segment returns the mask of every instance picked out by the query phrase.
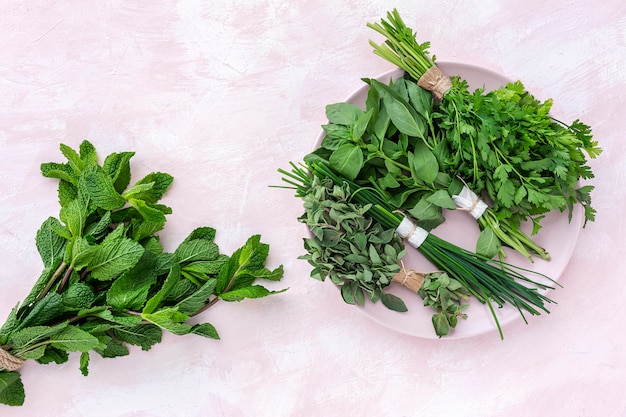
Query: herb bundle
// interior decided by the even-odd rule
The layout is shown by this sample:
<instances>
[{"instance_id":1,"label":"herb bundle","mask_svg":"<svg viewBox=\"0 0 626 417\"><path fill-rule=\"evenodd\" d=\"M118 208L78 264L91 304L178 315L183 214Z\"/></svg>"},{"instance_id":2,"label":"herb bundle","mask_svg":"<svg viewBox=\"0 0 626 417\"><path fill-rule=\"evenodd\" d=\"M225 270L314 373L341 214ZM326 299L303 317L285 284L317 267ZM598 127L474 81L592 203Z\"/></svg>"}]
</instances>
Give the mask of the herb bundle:
<instances>
[{"instance_id":1,"label":"herb bundle","mask_svg":"<svg viewBox=\"0 0 626 417\"><path fill-rule=\"evenodd\" d=\"M374 79L364 79L370 85L364 111L354 104L342 102L327 106L326 112L329 122L322 127L326 133L318 149L306 156L305 160L321 159L328 162L333 169L362 186L371 186L388 195L389 201L395 208L405 211L417 219L420 227L430 230L444 222L443 209L455 210L463 192L470 192L458 178L447 160L446 142L438 137L433 116L433 101L430 93L423 89L410 79L401 78L386 85ZM502 245L515 250L531 260L534 255L546 260L550 259L549 254L518 227L496 213L494 209L485 205L480 215L474 215L481 230L476 246L476 252L487 257L498 255L502 258L507 257ZM471 210L473 204L471 197L466 207ZM479 198L473 194L474 201Z\"/></svg>"},{"instance_id":2,"label":"herb bundle","mask_svg":"<svg viewBox=\"0 0 626 417\"><path fill-rule=\"evenodd\" d=\"M447 335L451 328L455 328L459 318L467 318L463 311L469 304L463 304L469 297L469 293L459 282L440 272L422 273L405 269L401 261L406 252L406 247L393 228L385 228L368 215L371 204L363 205L351 203L352 191L347 183L337 184L330 178L316 176L305 170L292 165L293 170L289 172L281 170L287 180L297 191L297 195L302 198L305 212L298 220L311 229L312 238L306 238L303 244L308 253L300 257L313 266L310 276L323 282L328 276L335 285L340 286L343 299L348 304L364 305L366 296L373 302L381 301L384 306L393 311L404 312L408 311L404 300L384 290L392 283L401 284L424 299L424 305L436 310L431 319L436 333L439 337Z\"/></svg>"},{"instance_id":3,"label":"herb bundle","mask_svg":"<svg viewBox=\"0 0 626 417\"><path fill-rule=\"evenodd\" d=\"M595 211L591 205L591 185L579 186L579 181L593 178L593 172L587 164L587 157L594 158L602 152L592 135L590 127L579 120L566 124L549 116L552 99L541 102L526 91L521 81L512 82L498 89L486 93L483 88L470 92L467 82L457 76L450 78L441 73L435 64L435 57L429 56L429 42L419 43L412 29L406 26L396 9L387 14L387 20L367 25L387 39L381 44L370 41L376 54L400 67L423 88L432 93L436 106L429 118L437 130L425 141L434 149L441 140L440 164L464 179L476 194L486 194L492 202L495 215L500 222L506 221L515 230L524 221L531 221L535 233L540 227L540 221L546 213L553 210L568 211L571 220L573 205L580 204L584 209L585 222L595 220Z\"/></svg>"},{"instance_id":4,"label":"herb bundle","mask_svg":"<svg viewBox=\"0 0 626 417\"><path fill-rule=\"evenodd\" d=\"M40 166L44 176L59 179L58 194L61 207L59 218L49 217L37 232L36 245L44 264L44 270L25 299L14 307L0 330L0 404L23 405L25 394L18 370L27 359L42 364L67 362L71 352L80 352L80 371L87 376L90 354L94 352L105 358L129 355L130 344L146 351L161 340L163 330L177 335L194 334L219 340L218 331L210 323L190 324L190 319L209 309L220 300L232 302L248 298L258 298L277 293L255 283L259 279L279 281L283 274L282 266L272 270L265 267L269 248L257 235L250 237L242 247L229 256L221 253L215 241L216 230L210 227L197 228L170 254L160 245L157 233L164 228L166 216L172 209L158 202L174 180L168 173L152 172L128 188L131 179L130 162L133 152L112 153L100 166L94 145L84 140L78 152L65 145L60 146L67 163L45 163Z\"/></svg>"},{"instance_id":5,"label":"herb bundle","mask_svg":"<svg viewBox=\"0 0 626 417\"><path fill-rule=\"evenodd\" d=\"M501 337L502 331L493 304L500 307L506 304L514 306L524 318L524 311L533 315L549 312L545 304L553 302L537 290L551 289L552 287L524 276L527 270L474 253L457 246L421 229L405 215L396 211L385 195L379 193L374 189L360 186L336 172L319 159L305 164L312 176L330 180L335 184L353 191L348 195L351 202L367 209L367 214L386 230L392 230L402 238L406 238L411 247L416 249L441 272L445 272L449 277L461 284L463 288L480 302L487 305L491 312ZM282 170L278 170L285 175L284 180L296 188L296 196L304 197L312 182L307 176L307 172L292 165L292 173Z\"/></svg>"}]
</instances>

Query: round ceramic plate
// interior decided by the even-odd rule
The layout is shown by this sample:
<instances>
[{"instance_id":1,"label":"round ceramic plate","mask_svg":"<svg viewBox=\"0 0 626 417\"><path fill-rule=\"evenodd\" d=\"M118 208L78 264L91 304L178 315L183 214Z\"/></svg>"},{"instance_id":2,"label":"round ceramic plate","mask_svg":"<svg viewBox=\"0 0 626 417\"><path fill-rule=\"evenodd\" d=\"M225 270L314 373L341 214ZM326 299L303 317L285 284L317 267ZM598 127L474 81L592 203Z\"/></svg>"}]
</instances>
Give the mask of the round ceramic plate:
<instances>
[{"instance_id":1,"label":"round ceramic plate","mask_svg":"<svg viewBox=\"0 0 626 417\"><path fill-rule=\"evenodd\" d=\"M581 206L576 204L570 223L567 213L554 212L547 215L541 222L543 228L532 239L547 250L551 256L550 262L537 259L532 262L515 252L509 249L506 262L549 277L558 282L570 259L576 244L583 221L583 212ZM357 308L369 318L391 329L409 335L425 338L437 338L431 322L432 309L424 307L421 298L401 285L393 284L387 287L387 291L403 299L408 308L408 312L401 313L389 310L380 303L373 303L366 300L365 305ZM445 211L446 221L431 233L458 246L474 251L479 231L477 223L467 212L457 211ZM459 320L458 325L444 338L449 339L466 338L498 330L489 307L472 298L469 306L465 311L468 316L466 320ZM438 62L438 66L444 74L451 76L458 75L467 81L471 89L484 87L488 90L497 89L511 80L495 72L467 64ZM415 249L408 247L407 254L402 260L406 268L424 272L435 271L434 267ZM495 309L501 327L516 320L522 319L518 310L510 306ZM365 85L350 95L346 101L364 108L369 86ZM402 77L403 71L397 69L382 75L376 79L383 82ZM524 275L536 281L550 284L549 281L531 272ZM323 130L317 138L316 149L320 144L324 134ZM530 225L526 225L525 231L530 233ZM549 310L555 304L547 304Z\"/></svg>"}]
</instances>

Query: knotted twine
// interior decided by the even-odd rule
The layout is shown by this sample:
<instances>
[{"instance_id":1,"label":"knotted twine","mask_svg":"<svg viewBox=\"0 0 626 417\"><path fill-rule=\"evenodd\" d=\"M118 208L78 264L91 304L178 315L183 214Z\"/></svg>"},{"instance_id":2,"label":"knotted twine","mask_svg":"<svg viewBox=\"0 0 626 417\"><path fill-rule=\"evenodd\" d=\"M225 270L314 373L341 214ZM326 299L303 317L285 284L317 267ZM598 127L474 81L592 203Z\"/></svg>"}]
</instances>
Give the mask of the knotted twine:
<instances>
[{"instance_id":1,"label":"knotted twine","mask_svg":"<svg viewBox=\"0 0 626 417\"><path fill-rule=\"evenodd\" d=\"M420 227L414 224L408 217L404 217L399 225L396 229L396 233L400 238L404 239L406 238L408 242L412 247L417 248L424 242L428 235L428 232Z\"/></svg>"},{"instance_id":2,"label":"knotted twine","mask_svg":"<svg viewBox=\"0 0 626 417\"><path fill-rule=\"evenodd\" d=\"M392 282L396 282L401 284L406 287L416 294L424 283L424 276L423 274L413 270L407 270L402 262L401 264L401 270L392 277Z\"/></svg>"},{"instance_id":3,"label":"knotted twine","mask_svg":"<svg viewBox=\"0 0 626 417\"><path fill-rule=\"evenodd\" d=\"M12 355L8 352L1 348L0 349L0 369L4 369L10 371L15 371L21 368L25 361Z\"/></svg>"},{"instance_id":4,"label":"knotted twine","mask_svg":"<svg viewBox=\"0 0 626 417\"><path fill-rule=\"evenodd\" d=\"M445 93L453 86L450 78L442 73L440 69L435 65L432 65L419 79L417 85L431 92L436 104L440 103Z\"/></svg>"},{"instance_id":5,"label":"knotted twine","mask_svg":"<svg viewBox=\"0 0 626 417\"><path fill-rule=\"evenodd\" d=\"M476 194L465 185L464 185L460 193L451 197L454 202L459 209L468 211L475 220L479 219L488 207L486 203L481 200Z\"/></svg>"}]
</instances>

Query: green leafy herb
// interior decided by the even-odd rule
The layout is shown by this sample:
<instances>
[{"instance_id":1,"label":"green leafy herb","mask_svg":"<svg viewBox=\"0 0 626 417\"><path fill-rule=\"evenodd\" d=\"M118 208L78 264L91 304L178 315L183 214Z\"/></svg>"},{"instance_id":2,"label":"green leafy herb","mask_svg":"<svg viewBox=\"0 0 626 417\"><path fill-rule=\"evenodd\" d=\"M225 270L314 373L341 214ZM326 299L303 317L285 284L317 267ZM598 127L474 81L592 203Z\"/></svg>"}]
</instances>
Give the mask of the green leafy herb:
<instances>
[{"instance_id":1,"label":"green leafy herb","mask_svg":"<svg viewBox=\"0 0 626 417\"><path fill-rule=\"evenodd\" d=\"M534 231L538 230L544 214L553 210L568 211L571 219L573 206L578 203L584 208L585 222L595 220L595 211L591 205L591 185L580 186L579 181L593 178L593 173L587 163L587 157L594 158L602 152L593 138L590 127L577 120L568 125L549 116L552 99L541 102L526 90L521 81L512 82L498 89L486 93L482 88L470 93L466 80L452 76L449 89L443 92L443 100L426 115L436 130L426 142L432 147L441 145L446 151L439 154L440 164L449 168L451 173L464 179L477 194L485 194L493 203L493 217L483 220L483 226L488 222L505 222L505 229L515 232L522 221L534 222ZM429 55L429 42L418 43L414 32L404 22L395 8L382 22L367 25L385 37L384 43L378 44L370 41L375 53L406 71L409 77L417 81L428 71L435 67L435 58ZM500 236L495 226L492 231Z\"/></svg>"},{"instance_id":2,"label":"green leafy herb","mask_svg":"<svg viewBox=\"0 0 626 417\"><path fill-rule=\"evenodd\" d=\"M487 304L491 311L501 336L502 332L493 305L501 306L509 304L517 308L524 318L524 311L534 315L549 311L545 305L553 301L537 291L547 289L552 287L527 277L523 274L528 271L509 264L491 259L456 246L428 232L422 243L416 249L439 270L446 273L448 277L459 283L465 290L480 302ZM362 187L335 172L326 164L318 159L306 163L307 170L292 165L293 171L278 170L285 175L283 179L295 189L298 197L305 197L313 182L311 175L325 181L331 180L333 184L352 190L348 198L359 207L367 209L367 214L386 230L396 231L405 217L396 211L386 196L371 188ZM335 228L329 227L327 232L325 227L316 233L312 232L316 237L328 240L331 245L341 240ZM445 330L440 316L433 324L441 331ZM444 297L441 313L446 311L446 301ZM314 269L312 273L314 277L319 276L320 271ZM371 254L369 258L356 260L366 263L371 259ZM354 271L354 265L345 272ZM318 247L316 253L322 252ZM449 323L455 323L454 318Z\"/></svg>"},{"instance_id":3,"label":"green leafy herb","mask_svg":"<svg viewBox=\"0 0 626 417\"><path fill-rule=\"evenodd\" d=\"M327 278L340 287L343 300L349 304L364 305L366 297L373 302L380 302L392 311L405 312L409 310L404 300L384 290L393 282L400 283L424 298L424 305L437 309L432 322L438 337L446 336L456 325L459 317L466 318L462 311L468 306L464 303L469 297L469 293L458 281L450 279L446 273L408 274L401 265L401 259L406 253L406 246L392 228L385 228L368 215L371 205L363 206L349 202L353 194L348 184L335 184L332 179L313 176L294 166L292 172L281 171L295 186L304 202L305 213L298 219L310 228L313 237L304 239L304 246L308 253L300 257L308 262L313 267L311 277L323 281ZM426 276L428 286L421 285ZM435 317L444 317L435 321Z\"/></svg>"},{"instance_id":4,"label":"green leafy herb","mask_svg":"<svg viewBox=\"0 0 626 417\"><path fill-rule=\"evenodd\" d=\"M248 298L258 298L284 291L272 291L258 284L258 280L279 281L283 274L282 266L272 270L265 266L270 249L257 235L250 237L242 247L229 256L221 253L214 239L217 231L209 227L196 228L172 253L165 252L155 233L163 229L170 208L159 203L174 179L169 174L157 172L149 174L131 186L130 160L134 153L128 152L111 154L99 165L95 147L85 140L77 151L61 144L61 152L67 159L66 163L45 163L40 167L44 176L59 179L58 193L61 206L59 217L46 219L36 234L36 246L42 258L44 270L27 297L13 309L0 331L0 404L23 405L25 394L18 370L25 359L41 363L65 363L71 352L80 352L79 368L83 375L87 375L91 354L96 353L105 358L129 355L128 345L135 345L147 350L160 341L163 330L179 335L193 334L219 340L217 329L209 323L189 324L189 319L205 311L219 301L238 301Z\"/></svg>"}]
</instances>

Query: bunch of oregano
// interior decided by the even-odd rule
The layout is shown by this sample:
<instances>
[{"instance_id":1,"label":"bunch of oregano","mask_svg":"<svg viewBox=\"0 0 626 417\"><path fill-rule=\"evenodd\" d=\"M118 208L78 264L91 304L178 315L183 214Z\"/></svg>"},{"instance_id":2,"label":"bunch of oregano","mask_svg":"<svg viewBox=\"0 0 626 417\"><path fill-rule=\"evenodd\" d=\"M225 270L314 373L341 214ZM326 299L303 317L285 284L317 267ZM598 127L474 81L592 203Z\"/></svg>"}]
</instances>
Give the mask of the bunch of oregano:
<instances>
[{"instance_id":1,"label":"bunch of oregano","mask_svg":"<svg viewBox=\"0 0 626 417\"><path fill-rule=\"evenodd\" d=\"M451 329L456 327L459 318L468 318L462 311L469 306L463 303L469 299L470 291L457 280L452 278L445 272L420 273L406 270L401 262L407 248L394 227L389 227L370 216L377 211L374 204L362 204L358 201L350 202L352 198L360 194L351 190L350 184L337 182L315 169L306 170L292 164L292 171L279 170L284 176L284 180L296 190L296 196L303 200L304 213L298 220L309 227L312 237L303 239L307 253L299 258L307 260L312 267L311 277L323 281L328 278L341 289L341 295L347 304L363 305L367 296L372 302L381 301L388 309L404 313L409 310L403 300L384 290L393 283L402 284L423 299L425 306L435 309L432 322L436 335L440 337L448 335Z\"/></svg>"},{"instance_id":2,"label":"bunch of oregano","mask_svg":"<svg viewBox=\"0 0 626 417\"><path fill-rule=\"evenodd\" d=\"M36 236L36 245L44 265L43 272L26 298L15 306L0 331L0 404L23 405L25 394L18 370L25 361L31 360L41 364L67 362L71 352L80 352L80 371L87 376L90 355L94 352L105 358L129 355L129 344L147 350L160 341L164 330L177 335L194 334L219 340L218 332L211 323L189 324L189 319L205 311L220 301L239 301L245 298L258 298L277 293L255 283L259 279L279 281L283 274L282 266L272 270L265 267L269 246L261 242L258 235L250 237L244 245L229 256L221 253L214 239L217 230L209 227L196 228L172 253L167 253L159 242L159 233L172 209L158 202L174 180L169 174L158 172L149 174L128 187L131 179L130 162L133 152L112 153L99 165L95 147L85 140L77 151L65 145L60 146L67 163L45 163L40 167L44 176L59 179L58 195L61 208L58 218L51 217L44 221Z\"/></svg>"}]
</instances>

